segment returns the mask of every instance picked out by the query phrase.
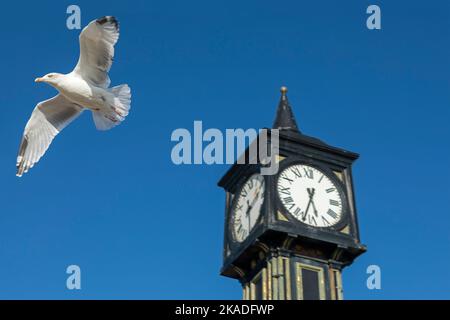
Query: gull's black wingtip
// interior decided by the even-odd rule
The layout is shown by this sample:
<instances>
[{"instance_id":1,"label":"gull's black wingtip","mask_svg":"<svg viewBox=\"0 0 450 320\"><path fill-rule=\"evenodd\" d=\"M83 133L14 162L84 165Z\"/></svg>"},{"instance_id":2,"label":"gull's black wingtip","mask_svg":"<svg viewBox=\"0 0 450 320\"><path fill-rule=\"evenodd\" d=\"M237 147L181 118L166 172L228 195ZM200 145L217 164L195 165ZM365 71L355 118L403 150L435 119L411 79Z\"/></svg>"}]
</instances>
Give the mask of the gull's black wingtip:
<instances>
[{"instance_id":1,"label":"gull's black wingtip","mask_svg":"<svg viewBox=\"0 0 450 320\"><path fill-rule=\"evenodd\" d=\"M114 25L117 30L119 28L119 24L117 19L113 16L105 16L100 18L99 18L95 21L99 24L102 25L106 23L110 23Z\"/></svg>"}]
</instances>

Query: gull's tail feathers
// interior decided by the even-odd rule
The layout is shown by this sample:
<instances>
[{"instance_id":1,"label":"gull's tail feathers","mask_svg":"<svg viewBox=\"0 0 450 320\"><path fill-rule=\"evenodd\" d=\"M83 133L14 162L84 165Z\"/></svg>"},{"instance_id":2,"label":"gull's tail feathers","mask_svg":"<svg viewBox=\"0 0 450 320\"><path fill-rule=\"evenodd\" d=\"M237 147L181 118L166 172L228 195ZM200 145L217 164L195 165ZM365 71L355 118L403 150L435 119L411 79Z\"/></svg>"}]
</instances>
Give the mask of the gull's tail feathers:
<instances>
[{"instance_id":1,"label":"gull's tail feathers","mask_svg":"<svg viewBox=\"0 0 450 320\"><path fill-rule=\"evenodd\" d=\"M95 125L98 130L108 130L120 124L125 118L129 113L131 101L131 90L127 84L123 84L109 89L112 94L114 95L113 106L108 110L93 111L93 118Z\"/></svg>"}]
</instances>

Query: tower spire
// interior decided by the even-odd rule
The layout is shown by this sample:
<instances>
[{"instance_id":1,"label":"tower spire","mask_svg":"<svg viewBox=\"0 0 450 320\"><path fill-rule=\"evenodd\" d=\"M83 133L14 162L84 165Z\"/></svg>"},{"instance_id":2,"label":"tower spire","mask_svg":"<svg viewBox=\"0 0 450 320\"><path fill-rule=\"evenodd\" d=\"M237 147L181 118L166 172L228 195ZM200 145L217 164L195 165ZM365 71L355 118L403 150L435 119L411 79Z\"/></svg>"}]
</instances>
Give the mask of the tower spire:
<instances>
[{"instance_id":1,"label":"tower spire","mask_svg":"<svg viewBox=\"0 0 450 320\"><path fill-rule=\"evenodd\" d=\"M287 94L288 89L283 85L280 90L281 96L277 111L275 120L273 126L274 129L289 129L295 131L300 132L296 123L294 115L288 101Z\"/></svg>"}]
</instances>

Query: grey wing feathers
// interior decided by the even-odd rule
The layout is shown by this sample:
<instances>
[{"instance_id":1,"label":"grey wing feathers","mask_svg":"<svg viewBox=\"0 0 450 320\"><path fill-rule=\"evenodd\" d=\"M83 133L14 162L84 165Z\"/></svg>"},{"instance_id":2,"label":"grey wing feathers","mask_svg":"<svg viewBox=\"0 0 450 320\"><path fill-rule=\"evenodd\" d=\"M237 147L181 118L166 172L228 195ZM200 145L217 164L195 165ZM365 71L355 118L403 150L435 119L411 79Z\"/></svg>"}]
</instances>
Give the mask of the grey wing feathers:
<instances>
[{"instance_id":1,"label":"grey wing feathers","mask_svg":"<svg viewBox=\"0 0 450 320\"><path fill-rule=\"evenodd\" d=\"M110 82L108 74L107 74L111 67L114 55L114 46L118 40L119 36L119 27L118 22L114 17L106 16L107 17L100 18L91 22L84 28L79 37L80 47L80 58L73 72L77 73L87 80L98 86L106 88L109 86Z\"/></svg>"},{"instance_id":2,"label":"grey wing feathers","mask_svg":"<svg viewBox=\"0 0 450 320\"><path fill-rule=\"evenodd\" d=\"M83 108L69 101L60 94L48 100L38 103L25 127L17 158L17 176L21 176L29 170L42 156L46 152L54 137L79 115L83 110Z\"/></svg>"}]
</instances>

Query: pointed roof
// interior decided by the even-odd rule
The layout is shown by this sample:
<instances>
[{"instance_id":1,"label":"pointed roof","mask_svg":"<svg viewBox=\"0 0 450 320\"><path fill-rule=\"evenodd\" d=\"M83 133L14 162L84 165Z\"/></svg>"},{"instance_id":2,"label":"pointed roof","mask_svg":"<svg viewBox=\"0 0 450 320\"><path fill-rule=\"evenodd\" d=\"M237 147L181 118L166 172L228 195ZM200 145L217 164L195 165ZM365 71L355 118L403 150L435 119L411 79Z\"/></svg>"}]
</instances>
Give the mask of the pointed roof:
<instances>
[{"instance_id":1,"label":"pointed roof","mask_svg":"<svg viewBox=\"0 0 450 320\"><path fill-rule=\"evenodd\" d=\"M291 108L286 94L288 90L287 91L287 87L283 86L280 90L281 92L281 96L277 111L275 120L273 126L274 129L287 129L295 131L299 133L300 132L296 123L294 115Z\"/></svg>"}]
</instances>

